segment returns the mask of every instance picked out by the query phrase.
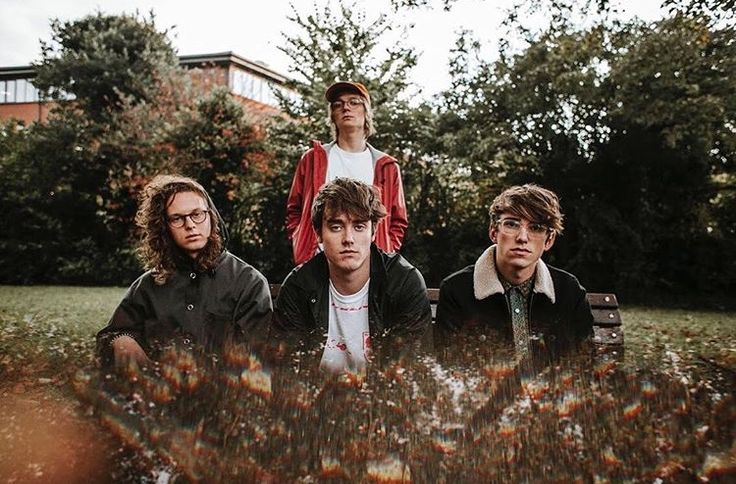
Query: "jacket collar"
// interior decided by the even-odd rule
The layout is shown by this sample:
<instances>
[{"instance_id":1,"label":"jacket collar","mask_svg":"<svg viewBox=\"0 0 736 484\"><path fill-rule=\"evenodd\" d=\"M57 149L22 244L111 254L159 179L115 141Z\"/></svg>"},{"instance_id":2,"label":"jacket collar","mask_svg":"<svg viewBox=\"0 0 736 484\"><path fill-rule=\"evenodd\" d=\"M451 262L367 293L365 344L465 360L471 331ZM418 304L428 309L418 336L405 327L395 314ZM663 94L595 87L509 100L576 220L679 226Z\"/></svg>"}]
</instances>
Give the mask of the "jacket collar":
<instances>
[{"instance_id":1,"label":"jacket collar","mask_svg":"<svg viewBox=\"0 0 736 484\"><path fill-rule=\"evenodd\" d=\"M314 320L318 328L324 332L328 330L329 266L324 252L320 252L309 261L303 264L300 270L307 270L309 274L304 282L311 298L315 298L315 302L312 306ZM380 333L383 329L383 322L380 316L379 300L384 292L387 279L387 267L381 252L373 242L371 246L370 261L371 265L370 270L369 299L369 327L372 336Z\"/></svg>"},{"instance_id":2,"label":"jacket collar","mask_svg":"<svg viewBox=\"0 0 736 484\"><path fill-rule=\"evenodd\" d=\"M484 299L494 294L503 294L504 290L495 267L495 244L484 251L475 264L473 274L473 285L474 295L477 300ZM535 274L535 278L533 292L546 295L554 305L556 299L553 281L549 270L545 263L540 259L537 264Z\"/></svg>"}]
</instances>

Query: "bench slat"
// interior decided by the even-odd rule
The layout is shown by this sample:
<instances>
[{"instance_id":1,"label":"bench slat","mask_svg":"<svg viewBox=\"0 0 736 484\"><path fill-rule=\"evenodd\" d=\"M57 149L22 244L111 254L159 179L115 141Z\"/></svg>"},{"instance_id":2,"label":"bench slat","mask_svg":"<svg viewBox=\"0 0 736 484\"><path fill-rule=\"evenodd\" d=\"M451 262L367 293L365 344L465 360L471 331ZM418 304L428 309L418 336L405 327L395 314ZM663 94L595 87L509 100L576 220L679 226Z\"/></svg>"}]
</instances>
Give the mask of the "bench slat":
<instances>
[{"instance_id":1,"label":"bench slat","mask_svg":"<svg viewBox=\"0 0 736 484\"><path fill-rule=\"evenodd\" d=\"M593 342L597 344L606 345L623 345L624 341L623 334L623 329L619 327L610 327L594 326L594 333Z\"/></svg>"},{"instance_id":2,"label":"bench slat","mask_svg":"<svg viewBox=\"0 0 736 484\"><path fill-rule=\"evenodd\" d=\"M591 311L593 315L594 324L607 327L614 326L620 326L622 322L619 311L616 309L592 309Z\"/></svg>"},{"instance_id":3,"label":"bench slat","mask_svg":"<svg viewBox=\"0 0 736 484\"><path fill-rule=\"evenodd\" d=\"M588 293L587 296L588 301L592 308L618 308L618 302L615 294L603 293Z\"/></svg>"}]
</instances>

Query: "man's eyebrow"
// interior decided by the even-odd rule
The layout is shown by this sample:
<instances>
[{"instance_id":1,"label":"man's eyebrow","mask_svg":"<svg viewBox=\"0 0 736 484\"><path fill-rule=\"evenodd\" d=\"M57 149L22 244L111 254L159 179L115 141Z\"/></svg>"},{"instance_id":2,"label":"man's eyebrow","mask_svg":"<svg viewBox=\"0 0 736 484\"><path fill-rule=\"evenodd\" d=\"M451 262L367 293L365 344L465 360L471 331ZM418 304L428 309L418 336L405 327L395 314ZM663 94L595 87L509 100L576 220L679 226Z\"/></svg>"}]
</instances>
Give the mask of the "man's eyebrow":
<instances>
[{"instance_id":1,"label":"man's eyebrow","mask_svg":"<svg viewBox=\"0 0 736 484\"><path fill-rule=\"evenodd\" d=\"M192 214L198 211L203 211L206 209L201 208L197 208L195 209L190 211L186 213L174 213L166 215L169 217L183 216L187 216Z\"/></svg>"},{"instance_id":2,"label":"man's eyebrow","mask_svg":"<svg viewBox=\"0 0 736 484\"><path fill-rule=\"evenodd\" d=\"M342 219L338 218L328 218L325 222L329 224L344 224L344 222Z\"/></svg>"}]
</instances>

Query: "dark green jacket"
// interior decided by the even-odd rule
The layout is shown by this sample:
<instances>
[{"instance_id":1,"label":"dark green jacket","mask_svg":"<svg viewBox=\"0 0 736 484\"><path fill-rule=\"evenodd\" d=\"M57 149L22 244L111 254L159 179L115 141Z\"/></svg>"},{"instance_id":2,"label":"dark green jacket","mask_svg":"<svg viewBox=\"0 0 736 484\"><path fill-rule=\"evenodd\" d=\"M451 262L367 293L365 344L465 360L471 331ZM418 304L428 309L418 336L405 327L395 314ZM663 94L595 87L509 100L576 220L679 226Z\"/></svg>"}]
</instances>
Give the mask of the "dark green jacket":
<instances>
[{"instance_id":1,"label":"dark green jacket","mask_svg":"<svg viewBox=\"0 0 736 484\"><path fill-rule=\"evenodd\" d=\"M198 272L190 267L181 266L164 285L156 285L151 271L146 272L132 284L116 309L106 327L97 333L97 349L105 364L111 362L112 354L110 342L116 335L125 334L135 339L150 356L155 356L155 350L180 339L183 343L200 345L209 351L219 352L226 339L232 338L236 341L252 340L256 338L264 339L272 313L272 306L268 283L264 276L253 267L225 250L220 256L214 268L203 272Z\"/></svg>"},{"instance_id":2,"label":"dark green jacket","mask_svg":"<svg viewBox=\"0 0 736 484\"><path fill-rule=\"evenodd\" d=\"M371 251L371 269L369 291L369 328L372 341L385 348L395 347L399 352L407 344L417 344L431 323L431 311L424 280L420 272L399 254L386 254L372 244ZM271 332L273 341L286 340L292 343L307 344L311 349L325 343L328 331L329 277L328 263L324 253L319 253L307 262L296 268L287 276L282 285L275 306Z\"/></svg>"}]
</instances>

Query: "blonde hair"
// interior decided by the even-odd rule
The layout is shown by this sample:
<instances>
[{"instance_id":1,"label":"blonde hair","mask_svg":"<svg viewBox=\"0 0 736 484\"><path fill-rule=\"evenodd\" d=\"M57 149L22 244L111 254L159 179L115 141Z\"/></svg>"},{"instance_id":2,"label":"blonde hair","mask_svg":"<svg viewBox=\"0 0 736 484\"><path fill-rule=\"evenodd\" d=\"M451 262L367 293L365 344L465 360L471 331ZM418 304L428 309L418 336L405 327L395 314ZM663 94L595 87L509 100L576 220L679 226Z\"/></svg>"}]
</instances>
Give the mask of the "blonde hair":
<instances>
[{"instance_id":1,"label":"blonde hair","mask_svg":"<svg viewBox=\"0 0 736 484\"><path fill-rule=\"evenodd\" d=\"M376 133L373 120L374 116L372 109L371 101L357 92L345 91L354 94L364 100L363 106L365 111L364 136L367 140L371 136ZM335 141L338 139L339 131L333 117L333 112L331 108L331 103L328 103L327 108L327 122L331 129L332 136Z\"/></svg>"}]
</instances>

